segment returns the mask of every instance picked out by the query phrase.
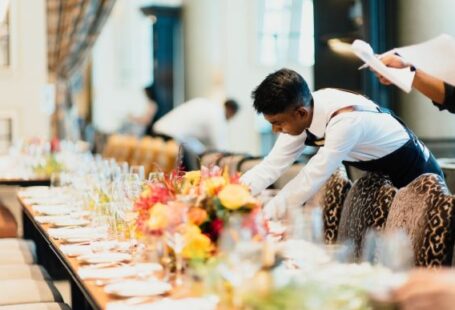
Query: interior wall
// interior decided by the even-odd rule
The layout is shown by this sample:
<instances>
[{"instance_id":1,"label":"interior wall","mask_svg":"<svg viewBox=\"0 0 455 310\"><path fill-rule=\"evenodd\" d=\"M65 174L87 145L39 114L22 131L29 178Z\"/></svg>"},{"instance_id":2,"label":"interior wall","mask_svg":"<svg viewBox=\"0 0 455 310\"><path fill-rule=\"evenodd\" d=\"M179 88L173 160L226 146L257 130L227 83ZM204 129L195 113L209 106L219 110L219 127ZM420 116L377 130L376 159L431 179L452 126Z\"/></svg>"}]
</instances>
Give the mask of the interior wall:
<instances>
[{"instance_id":1,"label":"interior wall","mask_svg":"<svg viewBox=\"0 0 455 310\"><path fill-rule=\"evenodd\" d=\"M45 96L47 82L46 11L45 0L14 0L12 6L11 44L13 44L12 67L7 69L0 68L0 111L15 114L17 120L16 137L26 138L33 137L48 137L50 130L49 116L46 105Z\"/></svg>"},{"instance_id":2,"label":"interior wall","mask_svg":"<svg viewBox=\"0 0 455 310\"><path fill-rule=\"evenodd\" d=\"M268 74L282 67L287 66L298 71L308 82L311 88L313 84L312 67L281 64L274 66L265 66L260 64L256 55L258 1L252 0L186 0L184 5L185 57L185 63L186 99L202 96L206 96L219 101L225 96L232 97L237 100L241 106L240 113L229 123L229 132L230 150L236 152L247 152L255 155L260 153L260 142L259 129L262 123L252 107L251 92Z\"/></svg>"},{"instance_id":3,"label":"interior wall","mask_svg":"<svg viewBox=\"0 0 455 310\"><path fill-rule=\"evenodd\" d=\"M446 33L455 37L455 28L453 25L453 12L455 12L455 1L451 0L440 0L436 1L418 0L400 0L398 7L398 45L400 46L418 43L432 38L442 33ZM400 113L407 124L415 131L418 136L425 138L455 138L455 125L454 116L446 112L440 112L437 108L433 106L429 99L414 90L410 94L406 94L400 91L400 98L401 106Z\"/></svg>"},{"instance_id":4,"label":"interior wall","mask_svg":"<svg viewBox=\"0 0 455 310\"><path fill-rule=\"evenodd\" d=\"M142 14L139 8L149 2L142 0L118 0L95 45L92 53L93 73L93 119L95 127L103 133L113 133L120 129L128 120L129 116L139 116L146 111L147 99L143 88L151 82L152 72L152 25L149 19Z\"/></svg>"}]
</instances>

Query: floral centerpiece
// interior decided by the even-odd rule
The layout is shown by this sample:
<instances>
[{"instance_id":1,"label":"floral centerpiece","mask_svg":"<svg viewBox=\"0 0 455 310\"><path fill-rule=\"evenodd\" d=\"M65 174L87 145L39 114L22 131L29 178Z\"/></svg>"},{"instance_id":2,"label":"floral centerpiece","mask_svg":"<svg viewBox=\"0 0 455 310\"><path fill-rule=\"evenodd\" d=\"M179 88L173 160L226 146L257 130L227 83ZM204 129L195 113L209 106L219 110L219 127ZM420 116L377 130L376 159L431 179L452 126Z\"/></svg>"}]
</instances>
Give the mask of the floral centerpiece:
<instances>
[{"instance_id":1,"label":"floral centerpiece","mask_svg":"<svg viewBox=\"0 0 455 310\"><path fill-rule=\"evenodd\" d=\"M185 238L183 253L185 259L204 259L213 255L216 251L216 242L227 222L233 214L245 215L244 224L253 230L254 234L259 236L265 232L257 222L255 216L260 209L259 203L251 194L248 188L239 182L239 175L230 175L218 167L209 168L204 167L199 171L192 171L188 172L174 171L159 178L147 184L143 192L135 204L135 209L138 214L136 223L139 235L157 236L162 235L164 231L170 227L175 227L180 220L181 225L177 228ZM182 221L182 213L186 218Z\"/></svg>"}]
</instances>

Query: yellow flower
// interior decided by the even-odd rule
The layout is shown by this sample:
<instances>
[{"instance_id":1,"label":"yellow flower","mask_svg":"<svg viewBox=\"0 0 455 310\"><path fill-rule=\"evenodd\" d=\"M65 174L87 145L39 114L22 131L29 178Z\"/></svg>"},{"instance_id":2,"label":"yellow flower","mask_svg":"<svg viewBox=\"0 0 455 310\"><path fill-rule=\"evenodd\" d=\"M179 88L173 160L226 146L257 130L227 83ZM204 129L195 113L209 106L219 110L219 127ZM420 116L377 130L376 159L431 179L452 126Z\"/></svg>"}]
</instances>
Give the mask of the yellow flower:
<instances>
[{"instance_id":1,"label":"yellow flower","mask_svg":"<svg viewBox=\"0 0 455 310\"><path fill-rule=\"evenodd\" d=\"M212 177L206 180L205 180L204 184L206 193L207 195L211 196L215 195L217 190L226 184L226 180L225 178L220 176L221 177Z\"/></svg>"},{"instance_id":2,"label":"yellow flower","mask_svg":"<svg viewBox=\"0 0 455 310\"><path fill-rule=\"evenodd\" d=\"M185 174L184 177L186 181L193 185L195 185L199 184L201 177L201 171L197 170L193 171L190 171Z\"/></svg>"},{"instance_id":3,"label":"yellow flower","mask_svg":"<svg viewBox=\"0 0 455 310\"><path fill-rule=\"evenodd\" d=\"M149 220L147 222L147 227L151 230L158 230L163 229L167 226L169 221L168 214L167 206L160 203L156 203L152 208L151 207Z\"/></svg>"},{"instance_id":4,"label":"yellow flower","mask_svg":"<svg viewBox=\"0 0 455 310\"><path fill-rule=\"evenodd\" d=\"M197 226L190 224L184 225L184 233L185 245L183 249L182 254L185 259L199 259L208 258L211 254L213 250L213 245L210 240L207 236L203 234Z\"/></svg>"},{"instance_id":5,"label":"yellow flower","mask_svg":"<svg viewBox=\"0 0 455 310\"><path fill-rule=\"evenodd\" d=\"M229 209L234 210L238 209L243 206L250 206L256 202L249 192L244 186L237 184L228 184L219 192L218 197L221 203L225 208Z\"/></svg>"}]
</instances>

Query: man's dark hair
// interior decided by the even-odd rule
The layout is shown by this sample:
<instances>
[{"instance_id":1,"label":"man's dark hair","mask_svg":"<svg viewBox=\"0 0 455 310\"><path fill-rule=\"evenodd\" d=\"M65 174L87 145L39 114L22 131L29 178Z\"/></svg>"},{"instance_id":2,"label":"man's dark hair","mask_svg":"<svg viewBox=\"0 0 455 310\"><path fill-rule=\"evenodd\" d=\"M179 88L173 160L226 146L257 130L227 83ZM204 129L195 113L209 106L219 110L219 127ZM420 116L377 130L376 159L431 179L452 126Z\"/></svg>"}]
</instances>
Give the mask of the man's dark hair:
<instances>
[{"instance_id":1,"label":"man's dark hair","mask_svg":"<svg viewBox=\"0 0 455 310\"><path fill-rule=\"evenodd\" d=\"M233 99L227 99L224 104L226 106L224 107L233 111L233 114L236 114L240 108L238 102Z\"/></svg>"},{"instance_id":2,"label":"man's dark hair","mask_svg":"<svg viewBox=\"0 0 455 310\"><path fill-rule=\"evenodd\" d=\"M288 108L300 105L306 107L312 106L312 96L306 81L296 71L284 68L268 75L252 93L253 105L256 111L260 113L272 115L285 112Z\"/></svg>"}]
</instances>

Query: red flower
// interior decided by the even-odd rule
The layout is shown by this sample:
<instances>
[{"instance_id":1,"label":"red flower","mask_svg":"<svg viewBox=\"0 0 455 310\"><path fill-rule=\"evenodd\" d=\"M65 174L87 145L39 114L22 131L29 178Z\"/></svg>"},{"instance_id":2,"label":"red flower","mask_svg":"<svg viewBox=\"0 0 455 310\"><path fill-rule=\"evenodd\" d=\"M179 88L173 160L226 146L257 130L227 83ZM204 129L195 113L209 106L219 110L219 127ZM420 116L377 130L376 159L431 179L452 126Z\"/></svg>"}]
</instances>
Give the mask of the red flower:
<instances>
[{"instance_id":1,"label":"red flower","mask_svg":"<svg viewBox=\"0 0 455 310\"><path fill-rule=\"evenodd\" d=\"M209 230L207 234L212 241L215 242L216 242L222 231L224 227L224 223L221 219L217 218L210 222L210 226Z\"/></svg>"}]
</instances>

